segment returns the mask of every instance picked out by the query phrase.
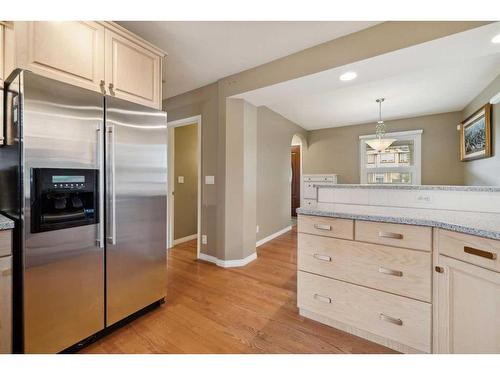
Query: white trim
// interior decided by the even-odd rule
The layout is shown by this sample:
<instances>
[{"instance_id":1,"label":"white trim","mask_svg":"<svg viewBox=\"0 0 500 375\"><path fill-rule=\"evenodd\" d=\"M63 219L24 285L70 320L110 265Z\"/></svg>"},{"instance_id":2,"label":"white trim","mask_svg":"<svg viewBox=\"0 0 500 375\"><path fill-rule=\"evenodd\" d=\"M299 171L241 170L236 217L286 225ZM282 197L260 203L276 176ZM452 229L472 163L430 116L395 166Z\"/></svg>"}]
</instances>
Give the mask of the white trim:
<instances>
[{"instance_id":1,"label":"white trim","mask_svg":"<svg viewBox=\"0 0 500 375\"><path fill-rule=\"evenodd\" d=\"M174 246L182 243L187 242L192 240L197 239L198 235L196 232L195 234L194 234L177 239L175 239L173 240L173 244Z\"/></svg>"},{"instance_id":2,"label":"white trim","mask_svg":"<svg viewBox=\"0 0 500 375\"><path fill-rule=\"evenodd\" d=\"M207 261L215 264L220 267L227 268L237 267L241 267L246 265L257 258L257 253L255 252L242 259L230 260L222 260L213 256L201 253L199 255L199 259Z\"/></svg>"},{"instance_id":3,"label":"white trim","mask_svg":"<svg viewBox=\"0 0 500 375\"><path fill-rule=\"evenodd\" d=\"M290 225L262 239L256 242L256 247L258 247L264 244L265 243L270 241L277 237L278 237L292 230L292 226Z\"/></svg>"},{"instance_id":4,"label":"white trim","mask_svg":"<svg viewBox=\"0 0 500 375\"><path fill-rule=\"evenodd\" d=\"M394 138L398 140L405 139L412 139L414 143L414 164L410 167L377 168L373 171L380 172L393 172L408 171L412 173L412 185L421 185L421 171L422 167L421 160L421 136L423 132L422 128L417 130L414 130L397 132L385 133L385 137ZM373 134L368 135L363 135L359 136L359 147L360 179L360 184L367 184L367 176L368 168L366 168L365 157L365 140L370 139L375 139L377 135Z\"/></svg>"},{"instance_id":5,"label":"white trim","mask_svg":"<svg viewBox=\"0 0 500 375\"><path fill-rule=\"evenodd\" d=\"M202 159L201 155L202 141L202 115L197 115L183 119L172 121L167 123L167 127L169 128L169 141L168 164L169 171L168 198L168 210L167 214L168 230L167 236L168 240L168 248L174 246L173 233L174 204L175 206L174 199L172 199L174 182L174 139L173 135L174 128L195 123L197 124L197 165L198 172L197 213L197 259L200 258L201 240L201 216L202 184Z\"/></svg>"},{"instance_id":6,"label":"white trim","mask_svg":"<svg viewBox=\"0 0 500 375\"><path fill-rule=\"evenodd\" d=\"M303 177L303 156L304 150L302 137L297 134L299 133L295 133L292 137L291 146L299 146L300 158L299 164L300 162L299 183L299 207L303 205L302 203L303 201L304 184ZM293 172L291 169L290 180L290 203L291 201L291 185L293 174L292 176ZM296 137L300 142L301 143L295 144L293 143L293 139Z\"/></svg>"}]
</instances>

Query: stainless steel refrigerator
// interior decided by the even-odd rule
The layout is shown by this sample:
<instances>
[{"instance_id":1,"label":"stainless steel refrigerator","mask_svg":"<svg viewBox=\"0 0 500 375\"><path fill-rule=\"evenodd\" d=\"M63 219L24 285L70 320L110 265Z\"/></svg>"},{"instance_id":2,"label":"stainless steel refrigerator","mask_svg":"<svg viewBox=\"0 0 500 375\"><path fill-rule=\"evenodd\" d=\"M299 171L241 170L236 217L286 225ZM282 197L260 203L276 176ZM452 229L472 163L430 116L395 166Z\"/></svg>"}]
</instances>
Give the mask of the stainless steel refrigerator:
<instances>
[{"instance_id":1,"label":"stainless steel refrigerator","mask_svg":"<svg viewBox=\"0 0 500 375\"><path fill-rule=\"evenodd\" d=\"M3 213L15 220L14 253L14 351L30 353L56 353L101 333L109 327L142 310L163 302L166 290L166 240L167 132L166 113L45 78L26 71L20 71L8 79L5 89L4 145L0 148L0 207Z\"/></svg>"}]
</instances>

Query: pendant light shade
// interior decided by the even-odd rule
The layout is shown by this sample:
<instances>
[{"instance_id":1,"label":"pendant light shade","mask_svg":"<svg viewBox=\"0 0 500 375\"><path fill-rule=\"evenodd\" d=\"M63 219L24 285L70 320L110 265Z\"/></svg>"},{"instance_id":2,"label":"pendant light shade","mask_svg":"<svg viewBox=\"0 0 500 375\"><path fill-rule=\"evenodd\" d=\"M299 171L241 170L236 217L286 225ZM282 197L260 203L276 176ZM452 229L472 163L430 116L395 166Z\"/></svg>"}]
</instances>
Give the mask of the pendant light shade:
<instances>
[{"instance_id":1,"label":"pendant light shade","mask_svg":"<svg viewBox=\"0 0 500 375\"><path fill-rule=\"evenodd\" d=\"M371 139L365 140L365 143L369 145L373 149L378 152L381 152L388 148L390 145L396 141L396 139L388 138L384 137L386 130L386 126L383 120L382 121L381 108L382 103L386 98L380 98L375 101L379 104L379 120L376 125L376 139Z\"/></svg>"},{"instance_id":2,"label":"pendant light shade","mask_svg":"<svg viewBox=\"0 0 500 375\"><path fill-rule=\"evenodd\" d=\"M381 152L388 148L390 145L396 141L396 139L376 138L377 139L365 140L365 141L371 148L378 152Z\"/></svg>"}]
</instances>

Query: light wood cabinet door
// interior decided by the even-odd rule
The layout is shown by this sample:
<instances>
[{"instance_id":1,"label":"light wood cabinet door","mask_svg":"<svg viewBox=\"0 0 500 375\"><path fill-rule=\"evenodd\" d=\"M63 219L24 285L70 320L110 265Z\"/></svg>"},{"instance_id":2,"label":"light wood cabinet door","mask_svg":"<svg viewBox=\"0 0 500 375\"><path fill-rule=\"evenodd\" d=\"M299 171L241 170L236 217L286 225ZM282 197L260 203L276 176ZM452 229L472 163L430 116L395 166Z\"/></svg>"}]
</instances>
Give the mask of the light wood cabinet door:
<instances>
[{"instance_id":1,"label":"light wood cabinet door","mask_svg":"<svg viewBox=\"0 0 500 375\"><path fill-rule=\"evenodd\" d=\"M5 79L4 72L4 62L5 56L4 52L5 48L4 41L4 25L0 23L0 80L4 80Z\"/></svg>"},{"instance_id":2,"label":"light wood cabinet door","mask_svg":"<svg viewBox=\"0 0 500 375\"><path fill-rule=\"evenodd\" d=\"M110 30L106 29L105 34L105 75L108 94L123 99L156 108L161 109L161 57L157 54L150 50L129 39Z\"/></svg>"},{"instance_id":3,"label":"light wood cabinet door","mask_svg":"<svg viewBox=\"0 0 500 375\"><path fill-rule=\"evenodd\" d=\"M47 77L96 91L101 91L101 83L104 79L104 27L96 22L81 21L59 22L15 22L16 50L16 66L23 68Z\"/></svg>"},{"instance_id":4,"label":"light wood cabinet door","mask_svg":"<svg viewBox=\"0 0 500 375\"><path fill-rule=\"evenodd\" d=\"M438 353L500 353L500 273L489 270L444 256L439 255L437 266L441 268L442 272L435 272L434 282L435 286L434 301L434 351Z\"/></svg>"},{"instance_id":5,"label":"light wood cabinet door","mask_svg":"<svg viewBox=\"0 0 500 375\"><path fill-rule=\"evenodd\" d=\"M0 257L0 354L8 354L12 352L12 277L12 259L11 255L6 257Z\"/></svg>"}]
</instances>

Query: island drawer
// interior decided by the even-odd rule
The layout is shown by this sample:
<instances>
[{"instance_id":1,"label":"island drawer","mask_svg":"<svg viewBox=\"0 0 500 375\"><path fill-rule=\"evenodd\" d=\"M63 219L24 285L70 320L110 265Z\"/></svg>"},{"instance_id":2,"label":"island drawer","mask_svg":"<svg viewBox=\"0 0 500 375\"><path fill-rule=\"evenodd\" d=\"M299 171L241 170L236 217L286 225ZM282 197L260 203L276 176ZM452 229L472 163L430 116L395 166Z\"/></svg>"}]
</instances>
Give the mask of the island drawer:
<instances>
[{"instance_id":1,"label":"island drawer","mask_svg":"<svg viewBox=\"0 0 500 375\"><path fill-rule=\"evenodd\" d=\"M500 273L500 241L446 230L440 229L436 229L437 234L437 247L440 255L444 255L495 271Z\"/></svg>"},{"instance_id":2,"label":"island drawer","mask_svg":"<svg viewBox=\"0 0 500 375\"><path fill-rule=\"evenodd\" d=\"M331 279L299 271L298 276L298 307L337 321L401 343L420 351L429 353L431 349L431 305L427 303Z\"/></svg>"},{"instance_id":3,"label":"island drawer","mask_svg":"<svg viewBox=\"0 0 500 375\"><path fill-rule=\"evenodd\" d=\"M12 240L12 230L0 230L0 257L8 255L12 253L11 245L12 246L11 242Z\"/></svg>"},{"instance_id":4,"label":"island drawer","mask_svg":"<svg viewBox=\"0 0 500 375\"><path fill-rule=\"evenodd\" d=\"M431 301L431 253L373 244L317 236L298 233L298 268L301 270L401 295L429 302Z\"/></svg>"},{"instance_id":5,"label":"island drawer","mask_svg":"<svg viewBox=\"0 0 500 375\"><path fill-rule=\"evenodd\" d=\"M359 241L368 242L387 245L406 248L428 251L432 251L432 228L430 227L401 224L395 224L382 222L362 221L356 220L355 229L355 239Z\"/></svg>"},{"instance_id":6,"label":"island drawer","mask_svg":"<svg viewBox=\"0 0 500 375\"><path fill-rule=\"evenodd\" d=\"M298 215L298 232L323 236L347 239L354 239L354 225L353 220L318 216Z\"/></svg>"}]
</instances>

